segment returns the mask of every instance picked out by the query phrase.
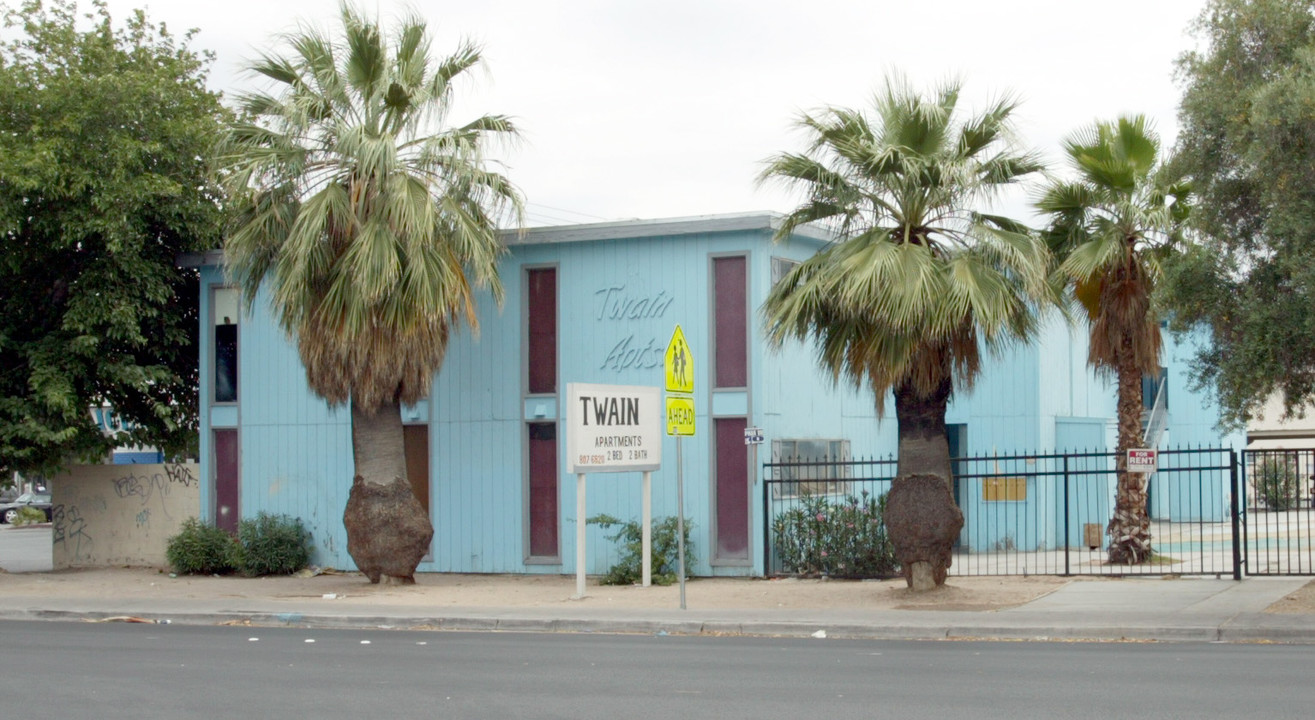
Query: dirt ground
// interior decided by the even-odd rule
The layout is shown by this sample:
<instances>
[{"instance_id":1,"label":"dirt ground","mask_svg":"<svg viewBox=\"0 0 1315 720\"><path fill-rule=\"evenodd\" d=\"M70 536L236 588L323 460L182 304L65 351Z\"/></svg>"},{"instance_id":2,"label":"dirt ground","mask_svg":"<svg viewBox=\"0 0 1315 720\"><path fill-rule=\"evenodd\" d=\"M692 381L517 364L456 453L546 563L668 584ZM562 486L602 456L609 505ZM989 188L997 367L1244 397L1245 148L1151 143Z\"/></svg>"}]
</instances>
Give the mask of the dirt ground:
<instances>
[{"instance_id":1,"label":"dirt ground","mask_svg":"<svg viewBox=\"0 0 1315 720\"><path fill-rule=\"evenodd\" d=\"M172 576L159 570L122 568L10 574L0 575L0 594L20 596L50 594L64 597L247 598L268 598L276 601L343 600L391 605L414 605L444 607L548 607L565 602L618 608L671 607L679 604L679 587L601 586L591 580L584 599L575 599L574 576L502 575L420 573L414 586L371 585L360 573L329 573L316 576L267 578ZM995 610L1021 605L1056 590L1071 580L1054 577L951 578L945 587L925 594L910 593L902 580L860 581L785 579L698 578L687 581L686 598L689 608L714 608Z\"/></svg>"},{"instance_id":2,"label":"dirt ground","mask_svg":"<svg viewBox=\"0 0 1315 720\"><path fill-rule=\"evenodd\" d=\"M584 599L575 599L575 577L552 575L484 575L420 573L414 586L372 585L360 574L331 572L313 576L265 578L186 576L171 577L168 572L144 568L117 568L12 574L0 572L0 595L19 596L101 597L178 599L265 598L278 602L335 601L401 606L463 607L551 607L562 603L612 608L668 608L679 605L679 587L600 586L591 578ZM1009 577L951 577L943 588L924 594L910 593L902 580L862 581L801 579L691 578L686 587L687 606L694 609L824 609L994 611L1022 605L1050 593L1070 582L1104 582L1101 578ZM1314 581L1269 607L1268 613L1315 614L1315 585Z\"/></svg>"},{"instance_id":3,"label":"dirt ground","mask_svg":"<svg viewBox=\"0 0 1315 720\"><path fill-rule=\"evenodd\" d=\"M1304 586L1299 590L1283 598L1269 607L1265 612L1280 614L1315 614L1315 580Z\"/></svg>"}]
</instances>

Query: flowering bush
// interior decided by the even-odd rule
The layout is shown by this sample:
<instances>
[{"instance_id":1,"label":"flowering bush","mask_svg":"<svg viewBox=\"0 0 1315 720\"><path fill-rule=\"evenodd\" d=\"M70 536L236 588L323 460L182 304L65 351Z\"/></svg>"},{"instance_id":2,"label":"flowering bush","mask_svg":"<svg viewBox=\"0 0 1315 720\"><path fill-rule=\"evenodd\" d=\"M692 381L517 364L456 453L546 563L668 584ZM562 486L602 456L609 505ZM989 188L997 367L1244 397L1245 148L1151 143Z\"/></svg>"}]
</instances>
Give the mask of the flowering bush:
<instances>
[{"instance_id":1,"label":"flowering bush","mask_svg":"<svg viewBox=\"0 0 1315 720\"><path fill-rule=\"evenodd\" d=\"M850 495L834 503L825 496L804 495L800 498L798 507L779 513L773 521L775 547L785 572L809 576L826 576L844 578L872 578L893 576L897 568L893 547L887 535L883 519L886 495L873 498L867 491L862 491L861 498Z\"/></svg>"}]
</instances>

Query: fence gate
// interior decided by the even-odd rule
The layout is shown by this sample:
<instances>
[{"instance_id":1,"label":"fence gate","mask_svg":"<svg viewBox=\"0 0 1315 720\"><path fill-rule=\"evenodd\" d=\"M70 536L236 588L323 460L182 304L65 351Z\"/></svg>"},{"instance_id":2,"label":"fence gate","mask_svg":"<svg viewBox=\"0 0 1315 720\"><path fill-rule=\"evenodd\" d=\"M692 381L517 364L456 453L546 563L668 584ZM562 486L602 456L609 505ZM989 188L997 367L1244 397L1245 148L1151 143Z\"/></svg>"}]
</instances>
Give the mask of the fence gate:
<instances>
[{"instance_id":1,"label":"fence gate","mask_svg":"<svg viewBox=\"0 0 1315 720\"><path fill-rule=\"evenodd\" d=\"M1112 512L1117 482L1114 452L1104 452L968 457L953 459L953 494L966 519L954 551L950 575L1144 575L1188 574L1242 577L1243 553L1238 456L1230 449L1185 448L1160 451L1157 472L1147 478L1154 558L1137 566L1107 564L1108 537L1104 534ZM769 576L786 574L872 577L891 564L883 559L885 536L874 533L870 520L884 508L884 498L897 471L895 459L847 460L788 459L764 464L764 569ZM1305 459L1315 462L1315 449ZM1304 567L1312 567L1309 553Z\"/></svg>"},{"instance_id":2,"label":"fence gate","mask_svg":"<svg viewBox=\"0 0 1315 720\"><path fill-rule=\"evenodd\" d=\"M1246 573L1250 575L1315 575L1315 449L1275 449L1271 450L1248 450L1243 453L1244 482L1242 484L1243 550Z\"/></svg>"}]
</instances>

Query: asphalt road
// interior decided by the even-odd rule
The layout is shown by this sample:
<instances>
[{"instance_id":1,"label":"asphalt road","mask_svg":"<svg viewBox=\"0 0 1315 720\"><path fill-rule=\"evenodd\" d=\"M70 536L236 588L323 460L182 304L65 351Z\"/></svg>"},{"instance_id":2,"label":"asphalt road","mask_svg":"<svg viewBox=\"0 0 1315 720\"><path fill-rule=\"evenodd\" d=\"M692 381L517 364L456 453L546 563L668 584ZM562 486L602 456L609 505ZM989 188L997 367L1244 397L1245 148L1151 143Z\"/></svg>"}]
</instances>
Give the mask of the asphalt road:
<instances>
[{"instance_id":1,"label":"asphalt road","mask_svg":"<svg viewBox=\"0 0 1315 720\"><path fill-rule=\"evenodd\" d=\"M50 526L30 527L15 527L8 524L0 524L0 567L9 572L44 572L52 570L52 538Z\"/></svg>"},{"instance_id":2,"label":"asphalt road","mask_svg":"<svg viewBox=\"0 0 1315 720\"><path fill-rule=\"evenodd\" d=\"M900 642L735 638L319 630L274 628L32 622L4 622L0 624L0 693L8 717L41 718L332 718L737 718L809 720L836 717L1033 718L1308 717L1315 704L1315 686L1309 680L1315 661L1315 647L1273 645Z\"/></svg>"}]
</instances>

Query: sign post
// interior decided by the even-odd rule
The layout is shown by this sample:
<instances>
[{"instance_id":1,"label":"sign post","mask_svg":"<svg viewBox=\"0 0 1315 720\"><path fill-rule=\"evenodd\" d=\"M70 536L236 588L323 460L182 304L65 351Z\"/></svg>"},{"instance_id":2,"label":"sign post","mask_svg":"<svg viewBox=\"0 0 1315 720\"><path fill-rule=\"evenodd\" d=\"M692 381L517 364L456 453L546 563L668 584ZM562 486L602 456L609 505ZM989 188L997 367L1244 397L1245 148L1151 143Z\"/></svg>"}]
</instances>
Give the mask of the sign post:
<instances>
[{"instance_id":1,"label":"sign post","mask_svg":"<svg viewBox=\"0 0 1315 720\"><path fill-rule=\"evenodd\" d=\"M576 598L584 597L586 571L586 472L642 472L644 479L644 542L651 545L651 472L660 467L662 442L660 391L655 387L599 385L571 383L567 385L568 402L566 415L568 422L567 442L569 471L577 475ZM645 585L649 585L646 560Z\"/></svg>"},{"instance_id":2,"label":"sign post","mask_svg":"<svg viewBox=\"0 0 1315 720\"><path fill-rule=\"evenodd\" d=\"M749 467L753 477L753 481L755 486L758 476L758 472L756 456L757 454L757 447L764 442L764 437L762 428L758 427L749 427L744 430L744 439L749 455Z\"/></svg>"},{"instance_id":3,"label":"sign post","mask_svg":"<svg viewBox=\"0 0 1315 720\"><path fill-rule=\"evenodd\" d=\"M667 348L664 359L666 399L666 434L676 436L677 468L677 505L678 575L680 590L680 606L682 610L686 609L684 528L683 515L683 463L681 437L695 435L694 367L692 355L681 328L677 325Z\"/></svg>"}]
</instances>

